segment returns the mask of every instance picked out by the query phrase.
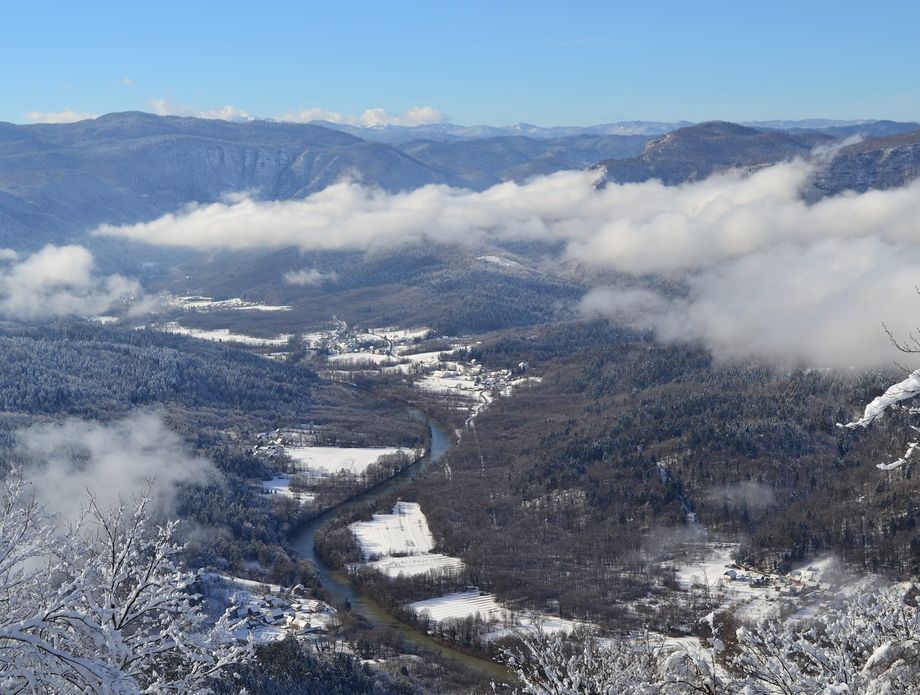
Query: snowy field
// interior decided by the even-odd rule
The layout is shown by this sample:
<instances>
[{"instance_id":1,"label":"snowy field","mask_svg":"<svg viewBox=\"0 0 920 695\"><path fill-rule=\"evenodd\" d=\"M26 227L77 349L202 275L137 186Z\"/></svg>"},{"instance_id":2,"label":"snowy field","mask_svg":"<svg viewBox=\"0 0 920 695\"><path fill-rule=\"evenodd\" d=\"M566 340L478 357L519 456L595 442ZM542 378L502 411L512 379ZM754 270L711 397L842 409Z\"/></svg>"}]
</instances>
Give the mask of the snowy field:
<instances>
[{"instance_id":1,"label":"snowy field","mask_svg":"<svg viewBox=\"0 0 920 695\"><path fill-rule=\"evenodd\" d=\"M290 486L292 476L288 474L283 474L269 480L261 481L261 487L268 494L276 494L288 497L297 500L302 504L314 501L315 495L308 493L291 491Z\"/></svg>"},{"instance_id":2,"label":"snowy field","mask_svg":"<svg viewBox=\"0 0 920 695\"><path fill-rule=\"evenodd\" d=\"M427 519L417 503L399 502L394 506L392 514L375 514L370 522L355 522L348 527L353 533L365 559L365 565L353 565L353 568L366 567L377 571L391 578L416 576L432 572L443 574L457 574L466 567L460 559L430 552L434 547L434 540L427 523Z\"/></svg>"},{"instance_id":3,"label":"snowy field","mask_svg":"<svg viewBox=\"0 0 920 695\"><path fill-rule=\"evenodd\" d=\"M289 305L272 305L246 301L240 298L232 298L224 300L215 300L209 297L199 296L169 296L166 301L169 306L186 311L194 311L203 312L225 310L241 310L274 312L281 311L289 311L293 308Z\"/></svg>"},{"instance_id":4,"label":"snowy field","mask_svg":"<svg viewBox=\"0 0 920 695\"><path fill-rule=\"evenodd\" d=\"M366 561L393 555L418 555L427 553L433 549L435 544L425 516L417 503L397 502L391 514L374 514L371 521L353 523L349 527L353 533Z\"/></svg>"},{"instance_id":5,"label":"snowy field","mask_svg":"<svg viewBox=\"0 0 920 695\"><path fill-rule=\"evenodd\" d=\"M510 620L510 612L503 608L496 602L494 594L483 594L477 590L447 594L443 596L424 600L409 604L408 608L420 616L425 615L434 622L438 623L450 620L457 620L478 615L482 620L488 622L504 620L507 616Z\"/></svg>"},{"instance_id":6,"label":"snowy field","mask_svg":"<svg viewBox=\"0 0 920 695\"><path fill-rule=\"evenodd\" d=\"M792 602L803 605L800 597L811 592L816 597L821 596L828 587L827 577L833 573L834 562L829 559L814 562L784 575L766 575L731 566L733 552L737 549L737 545L708 544L706 554L699 560L676 568L675 579L681 588L687 590L702 588L720 601L723 606L734 606L738 617L744 620L757 620L778 614L785 604Z\"/></svg>"},{"instance_id":7,"label":"snowy field","mask_svg":"<svg viewBox=\"0 0 920 695\"><path fill-rule=\"evenodd\" d=\"M679 586L684 590L688 590L694 587L706 587L713 590L725 586L724 576L733 562L732 554L738 547L734 545L714 545L709 547L707 555L698 561L677 568L675 578Z\"/></svg>"},{"instance_id":8,"label":"snowy field","mask_svg":"<svg viewBox=\"0 0 920 695\"><path fill-rule=\"evenodd\" d=\"M403 329L396 327L387 327L383 328L372 328L369 332L375 335L381 336L390 341L397 343L409 343L426 338L432 333L431 329L426 327Z\"/></svg>"},{"instance_id":9,"label":"snowy field","mask_svg":"<svg viewBox=\"0 0 920 695\"><path fill-rule=\"evenodd\" d=\"M369 364L377 366L382 365L393 365L399 360L389 355L369 352L352 352L328 356L328 361L333 364L340 365L365 365Z\"/></svg>"},{"instance_id":10,"label":"snowy field","mask_svg":"<svg viewBox=\"0 0 920 695\"><path fill-rule=\"evenodd\" d=\"M552 634L560 632L571 634L577 629L595 629L595 627L585 623L537 612L520 612L506 613L502 619L502 624L498 625L487 633L487 639L492 640L512 636L541 632L545 634Z\"/></svg>"},{"instance_id":11,"label":"snowy field","mask_svg":"<svg viewBox=\"0 0 920 695\"><path fill-rule=\"evenodd\" d=\"M217 342L234 343L252 346L285 346L289 336L283 335L272 338L261 338L243 334L233 333L228 329L213 329L209 330L183 327L177 322L168 322L160 328L165 332L185 335L199 339Z\"/></svg>"},{"instance_id":12,"label":"snowy field","mask_svg":"<svg viewBox=\"0 0 920 695\"><path fill-rule=\"evenodd\" d=\"M413 461L418 455L417 451L409 448L385 447L354 448L334 447L291 446L283 449L294 462L298 470L323 475L332 475L343 472L353 475L363 474L371 464L375 463L381 456L403 452Z\"/></svg>"},{"instance_id":13,"label":"snowy field","mask_svg":"<svg viewBox=\"0 0 920 695\"><path fill-rule=\"evenodd\" d=\"M434 553L427 553L419 555L400 557L386 557L360 566L378 571L388 577L395 578L400 576L411 577L433 572L440 574L457 574L464 568L464 564L460 559Z\"/></svg>"},{"instance_id":14,"label":"snowy field","mask_svg":"<svg viewBox=\"0 0 920 695\"><path fill-rule=\"evenodd\" d=\"M504 257L492 255L477 256L477 260L484 261L482 262L504 268L516 268L525 269L525 266L518 262Z\"/></svg>"},{"instance_id":15,"label":"snowy field","mask_svg":"<svg viewBox=\"0 0 920 695\"><path fill-rule=\"evenodd\" d=\"M425 615L433 622L438 624L450 621L461 620L478 616L483 622L494 624L485 635L486 640L491 640L540 631L547 634L562 632L570 634L579 628L589 628L587 624L533 611L514 611L498 603L494 594L481 593L478 589L448 594L440 597L418 601L406 606L419 616Z\"/></svg>"}]
</instances>

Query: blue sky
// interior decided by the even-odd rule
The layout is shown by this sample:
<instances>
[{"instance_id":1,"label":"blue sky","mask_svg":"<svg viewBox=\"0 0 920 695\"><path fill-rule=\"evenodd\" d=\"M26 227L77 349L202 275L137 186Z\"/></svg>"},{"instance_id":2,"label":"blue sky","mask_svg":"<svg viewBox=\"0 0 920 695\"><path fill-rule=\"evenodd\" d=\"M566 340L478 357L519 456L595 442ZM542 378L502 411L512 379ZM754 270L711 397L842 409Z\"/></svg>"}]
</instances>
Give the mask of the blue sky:
<instances>
[{"instance_id":1,"label":"blue sky","mask_svg":"<svg viewBox=\"0 0 920 695\"><path fill-rule=\"evenodd\" d=\"M430 107L461 124L530 122L545 125L581 125L622 120L744 120L811 117L920 119L919 1L891 2L703 2L438 2L174 2L13 3L4 6L0 31L0 120L23 122L66 111L91 114L133 109L194 114L227 106L261 118L296 113L303 109L320 109L354 119L371 107L399 115L414 106ZM438 114L419 112L402 122L434 119Z\"/></svg>"}]
</instances>

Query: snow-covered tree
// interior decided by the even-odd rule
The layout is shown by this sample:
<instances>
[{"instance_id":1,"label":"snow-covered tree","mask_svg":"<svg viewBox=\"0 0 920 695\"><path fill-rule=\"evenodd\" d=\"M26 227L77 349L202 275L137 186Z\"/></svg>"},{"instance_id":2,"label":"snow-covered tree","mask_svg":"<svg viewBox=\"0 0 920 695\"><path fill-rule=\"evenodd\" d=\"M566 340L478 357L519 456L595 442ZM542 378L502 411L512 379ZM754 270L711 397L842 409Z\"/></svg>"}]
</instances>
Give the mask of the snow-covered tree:
<instances>
[{"instance_id":1,"label":"snow-covered tree","mask_svg":"<svg viewBox=\"0 0 920 695\"><path fill-rule=\"evenodd\" d=\"M920 407L905 404L904 402L913 400L920 396L920 370L915 370L905 379L891 386L881 395L872 400L865 408L863 416L858 419L841 426L849 429L866 428L881 417L889 410L902 410L912 414L920 414ZM920 440L909 442L903 455L893 462L876 464L880 470L893 470L899 468L908 462L917 452L920 447ZM920 427L910 426L914 432L920 433Z\"/></svg>"},{"instance_id":2,"label":"snow-covered tree","mask_svg":"<svg viewBox=\"0 0 920 695\"><path fill-rule=\"evenodd\" d=\"M699 649L687 650L670 648L663 642L624 640L568 639L561 635L533 635L522 638L522 647L507 659L521 682L521 692L531 695L693 695L920 695L920 590L911 583L882 588L868 587L834 606L793 618L772 617L750 624L739 624L732 618L706 617L713 633L701 640Z\"/></svg>"},{"instance_id":3,"label":"snow-covered tree","mask_svg":"<svg viewBox=\"0 0 920 695\"><path fill-rule=\"evenodd\" d=\"M812 694L833 695L840 693L868 695L886 695L920 693L920 613L917 608L918 589L910 583L883 588L873 588L858 592L838 607L824 613L796 620L770 619L736 629L737 653L728 666L737 672L748 693L800 695Z\"/></svg>"},{"instance_id":4,"label":"snow-covered tree","mask_svg":"<svg viewBox=\"0 0 920 695\"><path fill-rule=\"evenodd\" d=\"M647 637L639 640L602 640L589 636L574 640L560 633L547 635L539 632L521 636L521 648L506 651L506 661L520 681L520 692L529 695L676 695L684 693L715 695L723 692L724 685L706 656L665 648L661 642L652 642Z\"/></svg>"},{"instance_id":5,"label":"snow-covered tree","mask_svg":"<svg viewBox=\"0 0 920 695\"><path fill-rule=\"evenodd\" d=\"M4 486L0 520L0 692L126 694L209 693L216 677L251 657L252 647L231 637L227 614L213 625L208 622L192 589L196 576L181 567L178 556L182 549L173 539L176 522L152 529L148 512L149 498L142 498L130 513L124 506L106 511L91 500L87 514L77 528L62 533L27 493L23 483L16 476Z\"/></svg>"}]
</instances>

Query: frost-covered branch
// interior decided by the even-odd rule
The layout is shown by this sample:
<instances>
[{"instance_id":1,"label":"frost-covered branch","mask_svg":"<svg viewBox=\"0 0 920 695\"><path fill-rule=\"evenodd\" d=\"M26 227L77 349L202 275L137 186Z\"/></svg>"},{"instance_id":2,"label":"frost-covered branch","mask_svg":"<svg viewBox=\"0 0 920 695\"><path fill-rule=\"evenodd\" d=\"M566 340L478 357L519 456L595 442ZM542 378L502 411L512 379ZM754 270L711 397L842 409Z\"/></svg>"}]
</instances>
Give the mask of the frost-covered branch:
<instances>
[{"instance_id":1,"label":"frost-covered branch","mask_svg":"<svg viewBox=\"0 0 920 695\"><path fill-rule=\"evenodd\" d=\"M681 650L666 649L661 642L650 641L648 637L638 640L600 640L590 636L574 641L559 633L549 635L540 632L521 636L521 649L505 652L506 660L522 684L521 692L527 695L668 695L689 694L716 695L724 692L724 685L706 660Z\"/></svg>"},{"instance_id":2,"label":"frost-covered branch","mask_svg":"<svg viewBox=\"0 0 920 695\"><path fill-rule=\"evenodd\" d=\"M4 487L0 513L0 608L0 664L0 692L121 694L209 693L216 677L252 657L252 645L232 638L233 626L226 615L214 625L208 623L199 605L201 598L192 591L196 576L182 567L178 559L183 547L173 540L176 522L150 529L149 498L142 498L130 514L123 507L105 511L92 499L82 526L60 534L42 509L25 492L25 485L15 475Z\"/></svg>"},{"instance_id":3,"label":"frost-covered branch","mask_svg":"<svg viewBox=\"0 0 920 695\"><path fill-rule=\"evenodd\" d=\"M571 640L561 635L523 637L521 650L509 653L508 661L522 682L521 692L531 695L645 695L649 693L668 695L885 695L920 693L920 590L911 583L882 588L869 588L819 613L797 619L771 618L743 626L733 619L720 622L707 617L713 635L697 649L668 648L664 642L590 638Z\"/></svg>"},{"instance_id":4,"label":"frost-covered branch","mask_svg":"<svg viewBox=\"0 0 920 695\"><path fill-rule=\"evenodd\" d=\"M912 414L920 413L920 408L903 406L904 401L913 399L920 395L920 370L915 370L905 379L889 387L884 394L875 398L866 406L862 417L844 425L838 423L838 426L853 429L860 427L864 429L883 416L886 411L897 409L904 410ZM884 470L893 470L899 468L909 461L917 452L920 447L920 441L908 442L905 452L901 457L890 463L877 464L877 468ZM915 431L920 432L917 427L910 427Z\"/></svg>"}]
</instances>

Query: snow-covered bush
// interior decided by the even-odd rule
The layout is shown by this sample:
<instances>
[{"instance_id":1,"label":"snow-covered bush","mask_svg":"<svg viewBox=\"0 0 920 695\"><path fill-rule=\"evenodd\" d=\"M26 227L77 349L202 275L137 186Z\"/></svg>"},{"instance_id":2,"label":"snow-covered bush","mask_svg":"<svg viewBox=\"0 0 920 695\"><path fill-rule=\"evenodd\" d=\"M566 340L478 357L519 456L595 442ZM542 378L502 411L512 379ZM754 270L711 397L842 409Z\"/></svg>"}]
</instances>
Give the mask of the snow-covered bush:
<instances>
[{"instance_id":1,"label":"snow-covered bush","mask_svg":"<svg viewBox=\"0 0 920 695\"><path fill-rule=\"evenodd\" d=\"M522 636L520 649L506 651L506 661L520 681L520 692L529 695L675 695L681 693L699 693L710 695L721 693L723 685L705 656L667 650L660 642L652 642L647 637L639 640L602 640L589 636L576 640L568 639L562 632L549 635L538 632Z\"/></svg>"},{"instance_id":2,"label":"snow-covered bush","mask_svg":"<svg viewBox=\"0 0 920 695\"><path fill-rule=\"evenodd\" d=\"M729 665L739 673L751 693L784 693L800 695L819 693L826 695L841 693L868 695L886 695L920 693L920 613L917 608L917 588L911 584L900 584L895 586L861 591L838 607L821 614L797 620L767 620L737 629L738 652Z\"/></svg>"},{"instance_id":3,"label":"snow-covered bush","mask_svg":"<svg viewBox=\"0 0 920 695\"><path fill-rule=\"evenodd\" d=\"M524 636L521 650L509 654L508 662L522 683L520 691L529 695L689 695L695 693L715 695L908 695L920 693L920 591L914 584L901 584L890 587L867 589L818 614L796 619L770 618L745 626L731 620L708 620L714 631L699 649L689 650L637 640L568 640L562 636Z\"/></svg>"},{"instance_id":4,"label":"snow-covered bush","mask_svg":"<svg viewBox=\"0 0 920 695\"><path fill-rule=\"evenodd\" d=\"M251 645L230 638L227 615L214 625L207 622L192 588L196 576L180 567L178 556L182 549L173 539L176 523L152 529L148 512L149 498L142 498L131 513L124 507L104 511L93 500L79 526L65 531L54 528L53 520L36 504L17 475L4 483L0 510L0 691L7 693L71 693L125 694L208 693L216 677L252 656Z\"/></svg>"}]
</instances>

